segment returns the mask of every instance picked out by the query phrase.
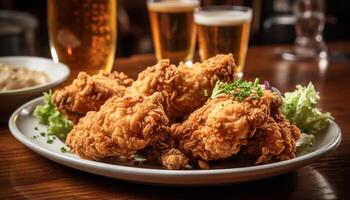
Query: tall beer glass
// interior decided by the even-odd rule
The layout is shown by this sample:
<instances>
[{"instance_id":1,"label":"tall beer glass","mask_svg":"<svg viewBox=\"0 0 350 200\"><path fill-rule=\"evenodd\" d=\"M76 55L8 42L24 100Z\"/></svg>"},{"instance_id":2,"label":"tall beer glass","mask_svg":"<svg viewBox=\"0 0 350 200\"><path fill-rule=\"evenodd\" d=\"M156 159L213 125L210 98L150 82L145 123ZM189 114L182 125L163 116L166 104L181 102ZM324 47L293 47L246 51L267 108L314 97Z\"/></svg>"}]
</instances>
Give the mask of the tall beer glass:
<instances>
[{"instance_id":1,"label":"tall beer glass","mask_svg":"<svg viewBox=\"0 0 350 200\"><path fill-rule=\"evenodd\" d=\"M252 12L250 8L237 6L206 6L208 7L197 8L194 14L194 19L198 28L199 50L201 60L204 60L217 54L222 53L233 53L238 69L237 70L237 78L241 78L243 75L243 71L248 47L250 27L252 16Z\"/></svg>"},{"instance_id":2,"label":"tall beer glass","mask_svg":"<svg viewBox=\"0 0 350 200\"><path fill-rule=\"evenodd\" d=\"M116 45L116 0L48 0L48 21L50 44L51 53L55 62L59 61L68 65L71 69L74 68L72 76L75 76L78 71L87 71L91 73L95 73L100 70L104 70L108 72L112 70Z\"/></svg>"},{"instance_id":3,"label":"tall beer glass","mask_svg":"<svg viewBox=\"0 0 350 200\"><path fill-rule=\"evenodd\" d=\"M196 42L196 29L193 20L193 13L195 8L199 6L199 0L148 0L147 4L151 26L156 58L158 59L168 58L175 62L184 61L192 61Z\"/></svg>"}]
</instances>

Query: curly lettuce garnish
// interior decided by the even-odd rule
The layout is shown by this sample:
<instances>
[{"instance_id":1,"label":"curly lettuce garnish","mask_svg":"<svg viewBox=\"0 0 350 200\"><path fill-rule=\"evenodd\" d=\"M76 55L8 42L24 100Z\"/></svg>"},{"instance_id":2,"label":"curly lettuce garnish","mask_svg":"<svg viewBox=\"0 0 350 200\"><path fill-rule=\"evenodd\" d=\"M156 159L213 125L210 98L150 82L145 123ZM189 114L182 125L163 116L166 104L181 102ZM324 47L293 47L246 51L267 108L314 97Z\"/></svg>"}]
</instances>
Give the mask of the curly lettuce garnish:
<instances>
[{"instance_id":1,"label":"curly lettuce garnish","mask_svg":"<svg viewBox=\"0 0 350 200\"><path fill-rule=\"evenodd\" d=\"M299 128L300 128L303 133L312 134L317 132L328 125L331 119L334 119L329 112L322 113L321 110L317 107L317 103L320 99L319 94L315 89L311 81L306 88L298 84L295 91L285 93L283 99L283 103L281 107L281 110L285 116L289 119L290 122L294 124Z\"/></svg>"},{"instance_id":2,"label":"curly lettuce garnish","mask_svg":"<svg viewBox=\"0 0 350 200\"><path fill-rule=\"evenodd\" d=\"M50 90L48 93L44 93L44 100L45 104L43 105L38 105L35 109L33 115L38 118L40 123L47 125L48 125L47 134L50 135L55 135L61 139L65 139L70 130L73 128L73 123L69 120L65 119L62 113L58 112L55 108L51 101L52 97L52 93Z\"/></svg>"},{"instance_id":3,"label":"curly lettuce garnish","mask_svg":"<svg viewBox=\"0 0 350 200\"><path fill-rule=\"evenodd\" d=\"M55 113L56 111L54 106L51 101L52 96L52 92L51 89L48 93L44 93L44 100L45 104L44 105L40 105L36 106L36 107L33 114L34 114L34 116L38 118L40 123L43 124L49 124L49 117Z\"/></svg>"},{"instance_id":4,"label":"curly lettuce garnish","mask_svg":"<svg viewBox=\"0 0 350 200\"><path fill-rule=\"evenodd\" d=\"M258 79L257 77L254 82L239 80L236 81L232 83L223 83L219 81L217 81L215 86L212 92L211 98L214 98L221 95L222 94L226 94L234 96L236 100L241 101L243 101L245 98L250 97L254 99L256 99L260 98L263 94L263 92Z\"/></svg>"}]
</instances>

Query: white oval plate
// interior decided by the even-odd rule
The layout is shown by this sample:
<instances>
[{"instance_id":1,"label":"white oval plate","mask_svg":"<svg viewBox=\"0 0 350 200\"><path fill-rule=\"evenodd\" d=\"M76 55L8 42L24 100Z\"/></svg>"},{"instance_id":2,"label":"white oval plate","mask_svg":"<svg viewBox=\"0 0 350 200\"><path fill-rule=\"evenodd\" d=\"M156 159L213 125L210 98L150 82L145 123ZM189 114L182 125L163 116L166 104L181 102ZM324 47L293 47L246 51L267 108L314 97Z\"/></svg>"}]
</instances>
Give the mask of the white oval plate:
<instances>
[{"instance_id":1,"label":"white oval plate","mask_svg":"<svg viewBox=\"0 0 350 200\"><path fill-rule=\"evenodd\" d=\"M40 97L25 104L16 110L12 115L9 121L9 128L13 135L22 143L29 148L41 155L51 160L76 169L108 177L130 181L150 184L171 185L207 185L231 183L237 183L256 180L274 176L286 173L309 164L323 156L327 153L337 148L341 141L341 131L338 125L332 120L330 125L321 131L316 136L316 140L312 152L297 155L297 158L290 160L256 166L206 170L176 170L154 169L135 167L124 166L104 163L82 159L75 155L70 153L62 153L60 150L61 147L65 146L63 142L57 139L52 144L48 144L45 137L31 138L34 136L39 135L40 131L45 131L46 127L38 124L38 120L31 115L36 105L43 104L43 98ZM36 126L39 130L35 130Z\"/></svg>"}]
</instances>

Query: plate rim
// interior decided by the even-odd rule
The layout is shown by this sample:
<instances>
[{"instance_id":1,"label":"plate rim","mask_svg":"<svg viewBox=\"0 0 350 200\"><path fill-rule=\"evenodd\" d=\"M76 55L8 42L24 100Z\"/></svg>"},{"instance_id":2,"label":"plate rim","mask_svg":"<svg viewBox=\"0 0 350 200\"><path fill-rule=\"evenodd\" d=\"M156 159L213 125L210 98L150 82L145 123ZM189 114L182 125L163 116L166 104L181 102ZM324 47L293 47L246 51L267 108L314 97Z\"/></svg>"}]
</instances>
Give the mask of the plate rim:
<instances>
[{"instance_id":1,"label":"plate rim","mask_svg":"<svg viewBox=\"0 0 350 200\"><path fill-rule=\"evenodd\" d=\"M30 105L43 100L43 95L26 103L21 106L14 111L9 120L8 125L11 133L14 137L28 148L48 159L70 167L73 167L64 163L70 163L81 166L85 166L109 172L118 173L126 173L147 175L174 176L192 176L209 175L232 174L239 174L269 170L273 170L284 166L295 165L306 163L305 166L315 159L336 149L340 145L342 138L341 130L338 124L333 120L330 121L335 125L336 131L336 136L329 142L325 146L310 153L288 160L272 163L260 165L245 167L218 169L201 170L197 169L191 170L177 170L157 169L143 168L128 166L124 166L115 164L111 164L83 159L79 157L77 158L72 157L56 152L47 149L28 139L17 127L16 122L19 112L24 108ZM59 162L46 156L54 157L63 162ZM75 168L80 170L87 171L79 168Z\"/></svg>"}]
</instances>

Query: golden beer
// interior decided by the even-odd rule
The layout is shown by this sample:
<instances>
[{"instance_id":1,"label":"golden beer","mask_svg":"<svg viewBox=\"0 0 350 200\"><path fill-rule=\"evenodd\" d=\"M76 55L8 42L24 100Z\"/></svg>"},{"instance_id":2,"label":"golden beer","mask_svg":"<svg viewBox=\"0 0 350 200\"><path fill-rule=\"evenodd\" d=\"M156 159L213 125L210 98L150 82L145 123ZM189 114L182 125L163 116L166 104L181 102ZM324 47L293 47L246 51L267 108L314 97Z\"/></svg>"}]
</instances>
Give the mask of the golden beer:
<instances>
[{"instance_id":1,"label":"golden beer","mask_svg":"<svg viewBox=\"0 0 350 200\"><path fill-rule=\"evenodd\" d=\"M250 25L252 14L250 8L240 7L214 6L209 6L197 11L194 15L195 22L198 28L199 46L199 52L201 60L204 60L217 54L222 53L233 53L237 67L237 74L238 78L241 78L243 74L243 70L245 62L249 39Z\"/></svg>"},{"instance_id":2,"label":"golden beer","mask_svg":"<svg viewBox=\"0 0 350 200\"><path fill-rule=\"evenodd\" d=\"M199 6L199 0L171 0L169 1L148 1L147 4L151 26L156 58L158 59L168 58L175 62L184 61L192 61L196 40L196 28L193 21L193 13L195 8Z\"/></svg>"},{"instance_id":3,"label":"golden beer","mask_svg":"<svg viewBox=\"0 0 350 200\"><path fill-rule=\"evenodd\" d=\"M62 62L75 69L77 69L72 72L87 71L91 73L95 73L100 70L111 71L113 64L116 45L116 0L48 0L48 20L50 44L51 53L54 60ZM75 77L76 73L71 75Z\"/></svg>"}]
</instances>

